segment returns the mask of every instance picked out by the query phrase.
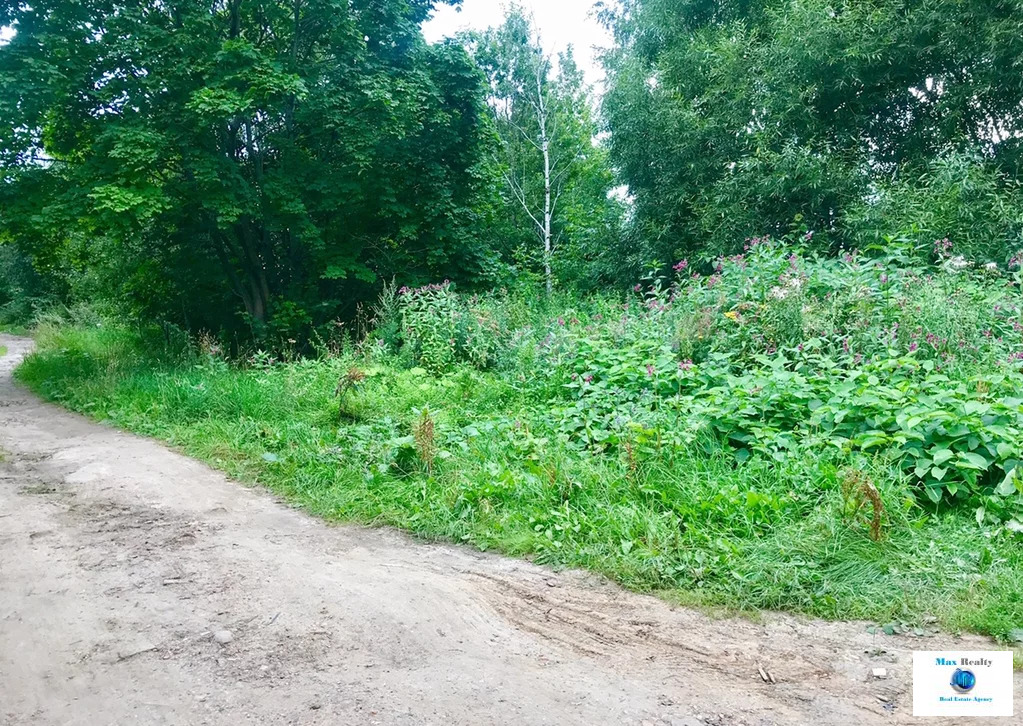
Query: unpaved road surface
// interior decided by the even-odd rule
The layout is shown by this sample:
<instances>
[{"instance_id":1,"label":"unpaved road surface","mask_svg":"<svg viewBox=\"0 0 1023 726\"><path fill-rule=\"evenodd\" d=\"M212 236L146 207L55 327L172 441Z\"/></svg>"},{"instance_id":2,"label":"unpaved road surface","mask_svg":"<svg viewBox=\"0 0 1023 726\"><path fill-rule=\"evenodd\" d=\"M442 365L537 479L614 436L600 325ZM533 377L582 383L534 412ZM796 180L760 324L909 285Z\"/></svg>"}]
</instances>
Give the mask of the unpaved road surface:
<instances>
[{"instance_id":1,"label":"unpaved road surface","mask_svg":"<svg viewBox=\"0 0 1023 726\"><path fill-rule=\"evenodd\" d=\"M863 623L823 623L767 614L759 624L741 619L717 620L615 587L582 573L555 573L526 563L452 547L420 543L391 531L327 525L148 440L118 432L45 404L11 382L11 370L31 343L0 335L9 350L0 366L0 614L0 723L11 725L200 724L406 724L465 725L616 724L694 726L911 723L910 650L993 647L983 638L871 636ZM874 666L888 669L886 680L869 677ZM219 644L214 635L229 630L231 641ZM772 675L776 683L764 682L757 668Z\"/></svg>"}]
</instances>

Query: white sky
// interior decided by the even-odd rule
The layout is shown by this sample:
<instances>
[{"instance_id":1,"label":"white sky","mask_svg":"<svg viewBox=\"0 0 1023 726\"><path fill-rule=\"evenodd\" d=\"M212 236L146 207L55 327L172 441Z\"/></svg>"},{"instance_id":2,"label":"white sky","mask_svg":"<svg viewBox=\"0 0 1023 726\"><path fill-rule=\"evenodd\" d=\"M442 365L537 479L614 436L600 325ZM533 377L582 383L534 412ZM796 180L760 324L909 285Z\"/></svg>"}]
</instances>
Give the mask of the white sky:
<instances>
[{"instance_id":1,"label":"white sky","mask_svg":"<svg viewBox=\"0 0 1023 726\"><path fill-rule=\"evenodd\" d=\"M594 0L519 0L519 4L535 18L544 45L549 52L558 52L572 44L578 62L590 84L599 84L604 75L593 48L606 48L612 45L610 37L593 15ZM433 42L466 29L483 29L501 24L509 3L504 0L463 0L462 7L440 6L423 28L427 40Z\"/></svg>"}]
</instances>

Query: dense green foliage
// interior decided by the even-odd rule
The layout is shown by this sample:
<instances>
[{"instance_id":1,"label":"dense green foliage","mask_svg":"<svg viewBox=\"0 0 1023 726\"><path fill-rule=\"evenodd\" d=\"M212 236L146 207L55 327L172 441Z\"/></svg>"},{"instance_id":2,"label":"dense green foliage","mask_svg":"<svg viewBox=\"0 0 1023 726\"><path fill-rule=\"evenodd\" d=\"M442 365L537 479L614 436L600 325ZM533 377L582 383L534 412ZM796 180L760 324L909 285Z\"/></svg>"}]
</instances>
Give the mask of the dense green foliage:
<instances>
[{"instance_id":1,"label":"dense green foliage","mask_svg":"<svg viewBox=\"0 0 1023 726\"><path fill-rule=\"evenodd\" d=\"M6 326L23 324L33 319L36 313L58 303L59 299L52 290L52 281L45 278L34 269L29 258L13 245L0 245L0 326Z\"/></svg>"},{"instance_id":2,"label":"dense green foliage","mask_svg":"<svg viewBox=\"0 0 1023 726\"><path fill-rule=\"evenodd\" d=\"M14 243L59 299L101 302L122 314L172 322L192 330L221 329L303 340L334 319L347 320L393 276L412 284L456 275L463 284L504 280L523 235L501 196L503 154L495 137L484 74L460 44L426 45L418 28L433 6L432 0L360 0L351 3L314 0L168 4L121 0L111 3L50 2L3 6L0 26L13 25L18 32L0 51L0 240ZM556 232L570 244L594 244L586 219L611 180L606 163L577 164ZM592 123L578 73L565 70L559 79L574 106L560 114L573 122L560 133L591 149ZM0 306L14 295L0 288Z\"/></svg>"},{"instance_id":3,"label":"dense green foliage","mask_svg":"<svg viewBox=\"0 0 1023 726\"><path fill-rule=\"evenodd\" d=\"M890 459L922 485L921 493L933 503L967 501L977 507L977 519L1014 519L1023 528L1023 482L1015 468L1023 456L1023 311L1015 281L992 267L973 270L942 242L935 250L936 268L925 271L916 266L916 256L892 245L881 259L848 254L838 260L801 256L796 245L757 238L739 255L718 260L713 274L704 279L683 260L675 266L677 278L636 286L637 297L623 308L605 303L541 329L516 327L505 306L491 299L461 300L446 284L400 292L405 352L431 372L442 373L459 361L481 368L543 369L548 375L530 384L553 403L558 435L578 447L604 453L690 446L709 438L733 451L740 464L756 453L780 462L825 450L853 466L865 455Z\"/></svg>"},{"instance_id":4,"label":"dense green foliage","mask_svg":"<svg viewBox=\"0 0 1023 726\"><path fill-rule=\"evenodd\" d=\"M870 220L885 219L881 234L894 232L890 212L915 224L914 213L925 206L931 239L950 237L967 256L1004 263L1019 246L1021 209L1017 186L1023 139L1023 6L1016 0L769 0L765 2L688 0L622 0L618 13L608 13L620 43L609 59L611 77L604 107L611 134L612 155L637 202L635 238L643 254L664 260L710 247L713 252L735 252L747 236L787 233L794 226L815 231L820 247L854 246L879 233Z\"/></svg>"},{"instance_id":5,"label":"dense green foliage","mask_svg":"<svg viewBox=\"0 0 1023 726\"><path fill-rule=\"evenodd\" d=\"M253 326L271 321L297 334L353 308L377 279L397 272L432 276L458 269L469 280L489 265L487 247L469 244L474 216L488 213L480 193L486 122L481 75L458 45L426 46L417 28L432 6L431 1L158 3L127 1L110 3L39 3L5 6L0 25L15 23L18 32L1 52L0 147L4 160L3 233L33 253L37 263L84 275L97 297L114 298L124 312L187 322L193 327L235 327L233 292Z\"/></svg>"},{"instance_id":6,"label":"dense green foliage","mask_svg":"<svg viewBox=\"0 0 1023 726\"><path fill-rule=\"evenodd\" d=\"M745 608L783 608L821 615L920 625L932 614L948 627L966 627L1007 637L1023 622L1023 567L1018 540L1023 526L1023 479L1019 479L1023 321L1014 279L996 270L970 268L940 244L933 268L919 268L916 253L822 259L758 239L742 256L720 260L713 275L701 278L680 262L672 279L649 279L628 298L558 296L544 303L513 295L461 295L450 284L386 291L377 307L378 328L359 345L324 346L318 361L253 353L243 362L229 363L210 337L198 345L114 326L44 327L39 334L41 349L18 371L22 379L51 399L142 433L162 437L244 479L262 481L324 516L397 525L424 535L456 539L552 563L592 567L634 587L664 590L685 601Z\"/></svg>"},{"instance_id":7,"label":"dense green foliage","mask_svg":"<svg viewBox=\"0 0 1023 726\"><path fill-rule=\"evenodd\" d=\"M436 0L277 0L153 3L146 0L77 3L53 1L0 7L0 24L16 31L0 50L0 240L17 248L0 256L0 319L24 319L52 303L100 305L112 313L276 344L326 335L338 322L351 323L389 280L412 286L449 278L465 289L529 285L541 279L565 289L624 288L655 262L735 253L751 237L813 231L812 248L827 253L885 243L895 233L918 246L948 237L968 259L1005 265L1023 241L1023 191L1018 186L1023 134L1023 8L1017 0L727 2L627 0L599 5L617 43L605 56L608 75L601 117L570 49L554 59L544 50L529 17L513 4L502 26L431 46L419 30ZM626 189L628 204L608 193Z\"/></svg>"}]
</instances>

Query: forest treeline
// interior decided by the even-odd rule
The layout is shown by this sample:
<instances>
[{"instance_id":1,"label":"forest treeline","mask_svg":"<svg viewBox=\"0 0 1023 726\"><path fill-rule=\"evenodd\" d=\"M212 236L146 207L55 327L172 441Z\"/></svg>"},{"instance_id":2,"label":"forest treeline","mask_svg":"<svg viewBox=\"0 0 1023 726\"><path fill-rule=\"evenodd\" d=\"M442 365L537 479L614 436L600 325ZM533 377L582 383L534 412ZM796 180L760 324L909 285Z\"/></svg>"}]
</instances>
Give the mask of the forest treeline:
<instances>
[{"instance_id":1,"label":"forest treeline","mask_svg":"<svg viewBox=\"0 0 1023 726\"><path fill-rule=\"evenodd\" d=\"M85 303L113 315L244 337L306 339L337 321L352 321L389 281L411 286L449 279L463 289L626 289L646 272L738 252L749 237L797 233L817 251L835 252L898 242L932 251L934 239L951 239L960 254L1004 267L1022 246L1023 200L1018 182L1023 152L1023 3L1018 0L622 0L594 6L615 39L603 57L608 77L599 99L569 52L550 57L526 13L512 6L502 26L431 45L421 33L435 0L42 0L0 4L0 25L14 30L0 49L0 323L24 321L47 306Z\"/></svg>"}]
</instances>

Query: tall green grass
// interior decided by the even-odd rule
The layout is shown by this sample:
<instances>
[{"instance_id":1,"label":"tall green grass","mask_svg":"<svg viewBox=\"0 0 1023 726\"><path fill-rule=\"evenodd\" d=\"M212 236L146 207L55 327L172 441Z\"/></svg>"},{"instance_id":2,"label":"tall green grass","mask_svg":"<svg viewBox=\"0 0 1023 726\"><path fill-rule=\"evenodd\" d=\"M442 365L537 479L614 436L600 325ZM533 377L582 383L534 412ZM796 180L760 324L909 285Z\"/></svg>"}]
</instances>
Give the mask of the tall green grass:
<instances>
[{"instance_id":1,"label":"tall green grass","mask_svg":"<svg viewBox=\"0 0 1023 726\"><path fill-rule=\"evenodd\" d=\"M742 465L713 442L703 441L640 458L628 454L603 455L571 445L546 424L550 407L515 376L456 366L443 375L429 375L376 350L271 365L263 358L243 367L119 327L68 327L44 325L37 332L38 350L16 371L19 378L46 398L131 431L161 439L242 481L262 484L312 513L328 519L398 527L425 538L460 542L553 565L588 568L637 590L652 591L686 604L750 611L769 608L826 617L864 619L898 628L937 623L950 630L967 629L1011 639L1023 625L1023 550L1009 532L981 529L969 511L923 512L903 479L882 463L871 473L886 504L884 538L874 542L862 520L850 515L839 464L823 453L781 463L754 455ZM338 382L354 365L367 376L339 401L334 395ZM428 419L435 430L432 442L424 441L422 422Z\"/></svg>"}]
</instances>

